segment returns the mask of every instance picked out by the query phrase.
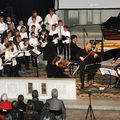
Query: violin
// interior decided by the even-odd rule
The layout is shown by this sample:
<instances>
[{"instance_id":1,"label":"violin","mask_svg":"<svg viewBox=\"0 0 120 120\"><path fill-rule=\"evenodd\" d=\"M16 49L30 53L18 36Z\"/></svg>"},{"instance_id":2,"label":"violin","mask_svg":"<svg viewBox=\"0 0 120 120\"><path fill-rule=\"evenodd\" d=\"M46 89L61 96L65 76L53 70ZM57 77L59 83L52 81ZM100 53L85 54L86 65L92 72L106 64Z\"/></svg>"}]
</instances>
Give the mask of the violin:
<instances>
[{"instance_id":1,"label":"violin","mask_svg":"<svg viewBox=\"0 0 120 120\"><path fill-rule=\"evenodd\" d=\"M90 51L89 52L85 57L84 60L89 56L93 56L93 58L96 54L97 56L96 52L95 52L92 50Z\"/></svg>"},{"instance_id":2,"label":"violin","mask_svg":"<svg viewBox=\"0 0 120 120\"><path fill-rule=\"evenodd\" d=\"M65 61L62 61L59 63L58 64L59 67L66 67L70 65L68 64L72 63L67 60L63 60Z\"/></svg>"}]
</instances>

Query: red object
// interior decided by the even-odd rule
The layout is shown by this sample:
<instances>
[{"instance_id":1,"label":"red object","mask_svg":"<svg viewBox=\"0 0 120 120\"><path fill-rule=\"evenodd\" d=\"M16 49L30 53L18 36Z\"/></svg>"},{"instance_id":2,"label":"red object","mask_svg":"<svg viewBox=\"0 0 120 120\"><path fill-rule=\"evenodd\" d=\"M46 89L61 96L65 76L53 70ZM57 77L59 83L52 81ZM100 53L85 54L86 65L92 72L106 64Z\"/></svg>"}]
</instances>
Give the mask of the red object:
<instances>
[{"instance_id":1,"label":"red object","mask_svg":"<svg viewBox=\"0 0 120 120\"><path fill-rule=\"evenodd\" d=\"M3 101L0 101L0 110L8 110L12 109L12 105L11 102L5 101L7 102Z\"/></svg>"},{"instance_id":2,"label":"red object","mask_svg":"<svg viewBox=\"0 0 120 120\"><path fill-rule=\"evenodd\" d=\"M4 120L5 116L4 115L0 115L0 120Z\"/></svg>"}]
</instances>

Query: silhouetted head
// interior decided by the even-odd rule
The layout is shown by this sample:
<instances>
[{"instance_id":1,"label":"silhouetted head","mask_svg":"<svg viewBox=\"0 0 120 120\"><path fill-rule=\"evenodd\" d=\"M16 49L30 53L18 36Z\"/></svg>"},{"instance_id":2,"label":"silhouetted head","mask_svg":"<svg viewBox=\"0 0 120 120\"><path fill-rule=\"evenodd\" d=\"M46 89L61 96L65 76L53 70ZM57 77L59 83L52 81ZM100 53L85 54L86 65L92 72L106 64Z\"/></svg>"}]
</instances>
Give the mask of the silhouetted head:
<instances>
[{"instance_id":1,"label":"silhouetted head","mask_svg":"<svg viewBox=\"0 0 120 120\"><path fill-rule=\"evenodd\" d=\"M27 103L27 108L26 106L27 111L34 111L34 106L33 101L32 103L31 101Z\"/></svg>"},{"instance_id":2,"label":"silhouetted head","mask_svg":"<svg viewBox=\"0 0 120 120\"><path fill-rule=\"evenodd\" d=\"M24 97L21 93L18 97L18 101L23 101L24 99Z\"/></svg>"},{"instance_id":3,"label":"silhouetted head","mask_svg":"<svg viewBox=\"0 0 120 120\"><path fill-rule=\"evenodd\" d=\"M58 96L58 91L55 87L53 90L52 88L51 94L53 98L57 98Z\"/></svg>"},{"instance_id":4,"label":"silhouetted head","mask_svg":"<svg viewBox=\"0 0 120 120\"><path fill-rule=\"evenodd\" d=\"M38 98L38 91L37 90L33 90L32 93L32 97L34 98Z\"/></svg>"},{"instance_id":5,"label":"silhouetted head","mask_svg":"<svg viewBox=\"0 0 120 120\"><path fill-rule=\"evenodd\" d=\"M44 112L45 111L49 110L50 105L48 104L50 103L45 103L43 107Z\"/></svg>"}]
</instances>

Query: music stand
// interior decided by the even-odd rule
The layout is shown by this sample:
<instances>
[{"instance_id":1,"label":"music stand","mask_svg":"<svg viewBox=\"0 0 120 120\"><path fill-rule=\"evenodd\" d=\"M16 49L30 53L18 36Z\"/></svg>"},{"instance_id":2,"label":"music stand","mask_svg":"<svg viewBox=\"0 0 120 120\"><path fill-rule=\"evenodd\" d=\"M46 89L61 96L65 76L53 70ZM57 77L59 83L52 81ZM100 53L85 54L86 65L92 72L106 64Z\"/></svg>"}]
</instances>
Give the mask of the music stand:
<instances>
[{"instance_id":1,"label":"music stand","mask_svg":"<svg viewBox=\"0 0 120 120\"><path fill-rule=\"evenodd\" d=\"M109 83L107 88L103 90L105 91L106 90L110 87L111 87L112 83L111 84L112 80L112 76L117 77L118 77L117 72L114 70L107 68L100 68L101 74L104 75L110 75L110 83Z\"/></svg>"},{"instance_id":2,"label":"music stand","mask_svg":"<svg viewBox=\"0 0 120 120\"><path fill-rule=\"evenodd\" d=\"M85 73L88 73L93 74L97 72L97 71L101 66L101 64L89 64L85 66ZM93 76L93 78L94 78L94 77Z\"/></svg>"},{"instance_id":3,"label":"music stand","mask_svg":"<svg viewBox=\"0 0 120 120\"><path fill-rule=\"evenodd\" d=\"M95 86L92 84L94 81L94 77L97 71L101 66L101 64L89 64L85 66L85 73L87 73L93 75L93 82L91 80L91 83L92 87L96 88L99 92L101 92L97 86ZM88 87L89 87L89 86L88 85Z\"/></svg>"},{"instance_id":4,"label":"music stand","mask_svg":"<svg viewBox=\"0 0 120 120\"><path fill-rule=\"evenodd\" d=\"M91 84L89 84L88 95L89 93L89 104L86 115L85 120L87 120L89 113L90 115L90 120L96 120L95 117L92 107L91 100L92 89L91 88Z\"/></svg>"},{"instance_id":5,"label":"music stand","mask_svg":"<svg viewBox=\"0 0 120 120\"><path fill-rule=\"evenodd\" d=\"M42 53L40 51L34 48L35 49L33 49L29 51L31 55L35 58L36 58L36 64L35 62L36 66L36 73L38 78L39 76L38 66L37 57Z\"/></svg>"}]
</instances>

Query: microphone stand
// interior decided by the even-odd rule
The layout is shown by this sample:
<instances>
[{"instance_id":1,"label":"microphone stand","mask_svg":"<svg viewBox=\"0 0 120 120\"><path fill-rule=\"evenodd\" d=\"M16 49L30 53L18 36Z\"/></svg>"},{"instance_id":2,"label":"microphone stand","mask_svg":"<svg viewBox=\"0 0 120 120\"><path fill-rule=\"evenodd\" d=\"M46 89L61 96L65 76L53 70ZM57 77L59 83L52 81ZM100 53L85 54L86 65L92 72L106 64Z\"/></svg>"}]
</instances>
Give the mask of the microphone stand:
<instances>
[{"instance_id":1,"label":"microphone stand","mask_svg":"<svg viewBox=\"0 0 120 120\"><path fill-rule=\"evenodd\" d=\"M89 95L89 104L86 115L85 120L89 119L88 118L88 115L90 115L90 120L96 120L95 117L92 107L91 100L92 89L91 91L92 87L91 89L92 85L90 83L89 85L88 93Z\"/></svg>"}]
</instances>

